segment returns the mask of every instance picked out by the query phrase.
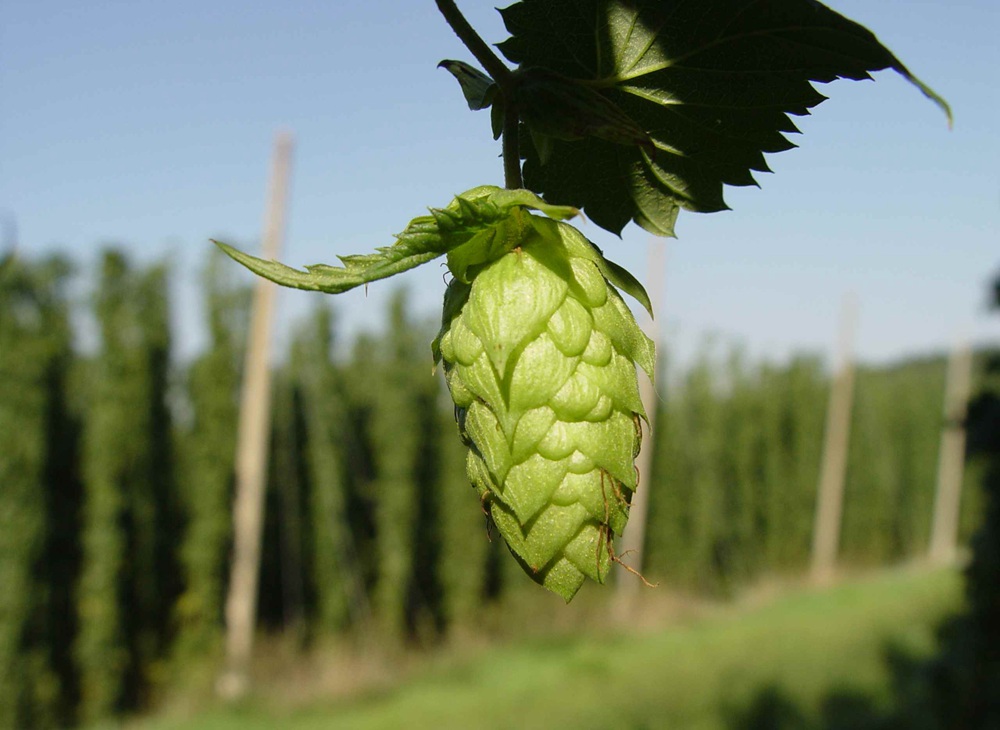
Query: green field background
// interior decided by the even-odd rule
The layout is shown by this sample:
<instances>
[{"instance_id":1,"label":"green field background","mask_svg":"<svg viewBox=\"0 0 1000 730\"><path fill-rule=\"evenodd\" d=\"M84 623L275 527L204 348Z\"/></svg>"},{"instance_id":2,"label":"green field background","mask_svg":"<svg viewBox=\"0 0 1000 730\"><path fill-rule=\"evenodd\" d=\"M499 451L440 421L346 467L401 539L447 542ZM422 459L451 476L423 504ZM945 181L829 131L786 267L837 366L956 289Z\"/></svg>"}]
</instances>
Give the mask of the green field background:
<instances>
[{"instance_id":1,"label":"green field background","mask_svg":"<svg viewBox=\"0 0 1000 730\"><path fill-rule=\"evenodd\" d=\"M68 260L6 261L0 274L0 729L94 723L160 706L181 691L204 692L220 662L230 543L235 432L250 294L233 268L212 256L204 272L205 348L183 362L174 353L170 272L164 265L140 266L109 249L92 281L81 280ZM614 593L590 585L574 613L530 582L487 526L478 499L465 478L463 450L439 373L431 375L430 343L437 324L413 319L401 290L385 314L384 327L346 342L338 333L337 312L322 301L311 316L290 326L274 372L270 460L258 611L261 635L300 657L338 643L367 646L380 655L440 650L467 637L510 637L530 625L544 631L593 625ZM923 642L930 624L956 601L953 574L892 579L825 595L804 594L744 616L638 636L627 634L499 649L450 675L442 670L390 695L339 707L344 727L386 727L417 712L443 727L476 714L484 727L506 727L514 708L538 727L574 718L575 727L661 727L652 712L672 713L680 727L721 727L704 708L738 707L769 681L814 712L822 691L853 679L870 689L885 685L880 650L910 621ZM669 346L661 348L657 414L644 571L662 595L698 602L726 601L762 584L795 584L807 569L830 377L823 358L805 352L782 362L755 361L738 347L708 343L692 363L674 363ZM859 366L847 478L840 565L849 575L922 560L927 553L944 395L945 355L939 352L884 366ZM981 520L983 463L972 459L966 474L961 531L963 545ZM253 727L256 709L207 717L205 727ZM295 718L296 727L319 727L327 709ZM976 354L977 388L981 388L988 353ZM842 645L841 659L820 660Z\"/></svg>"}]
</instances>

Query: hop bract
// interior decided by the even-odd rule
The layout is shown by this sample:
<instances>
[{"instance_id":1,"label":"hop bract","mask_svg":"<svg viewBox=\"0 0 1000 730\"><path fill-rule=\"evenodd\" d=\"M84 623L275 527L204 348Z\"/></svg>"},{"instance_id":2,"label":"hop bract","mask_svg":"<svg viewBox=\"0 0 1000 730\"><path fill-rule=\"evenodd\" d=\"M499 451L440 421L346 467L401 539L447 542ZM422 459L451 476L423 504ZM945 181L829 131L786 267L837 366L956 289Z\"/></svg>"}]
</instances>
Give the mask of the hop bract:
<instances>
[{"instance_id":1,"label":"hop bract","mask_svg":"<svg viewBox=\"0 0 1000 730\"><path fill-rule=\"evenodd\" d=\"M587 577L603 584L611 566L613 536L623 531L638 477L633 463L641 442L641 419L645 417L637 385L636 361L652 371L653 344L642 332L618 292L602 274L600 252L573 226L525 213L506 228L500 256L467 269L447 287L443 322L436 346L456 408L460 434L469 447L467 472L502 536L526 572L545 587L570 600Z\"/></svg>"}]
</instances>

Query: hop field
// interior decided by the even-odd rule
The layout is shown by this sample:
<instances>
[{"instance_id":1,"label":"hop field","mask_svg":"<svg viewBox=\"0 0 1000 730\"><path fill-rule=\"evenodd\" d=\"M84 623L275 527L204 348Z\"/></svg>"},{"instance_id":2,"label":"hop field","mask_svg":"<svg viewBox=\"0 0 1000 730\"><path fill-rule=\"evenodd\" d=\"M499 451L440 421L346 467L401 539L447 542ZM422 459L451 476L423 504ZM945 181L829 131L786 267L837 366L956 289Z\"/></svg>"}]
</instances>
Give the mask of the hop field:
<instances>
[{"instance_id":1,"label":"hop field","mask_svg":"<svg viewBox=\"0 0 1000 730\"><path fill-rule=\"evenodd\" d=\"M272 690L269 699L235 709L219 709L134 722L135 730L262 730L266 728L370 730L405 727L466 728L696 728L700 730L738 728L864 727L834 723L872 721L889 716L895 707L894 683L905 678L906 666L916 663L932 650L935 624L960 605L960 578L953 570L931 573L895 571L823 592L799 590L783 596L714 611L677 625L651 630L568 635L481 651L473 658L438 657L394 686L337 703L294 707Z\"/></svg>"}]
</instances>

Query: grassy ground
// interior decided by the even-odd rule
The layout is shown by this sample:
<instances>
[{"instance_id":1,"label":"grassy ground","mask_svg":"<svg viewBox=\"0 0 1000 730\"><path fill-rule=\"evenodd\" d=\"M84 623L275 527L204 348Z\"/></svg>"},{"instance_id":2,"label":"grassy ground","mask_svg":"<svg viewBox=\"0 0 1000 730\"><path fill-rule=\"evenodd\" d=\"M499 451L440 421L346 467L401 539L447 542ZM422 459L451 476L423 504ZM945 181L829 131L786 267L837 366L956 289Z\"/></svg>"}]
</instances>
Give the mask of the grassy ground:
<instances>
[{"instance_id":1,"label":"grassy ground","mask_svg":"<svg viewBox=\"0 0 1000 730\"><path fill-rule=\"evenodd\" d=\"M888 574L824 591L804 590L720 612L676 627L539 640L488 650L477 658L436 665L400 685L364 695L291 709L264 702L233 708L212 708L194 715L157 717L133 725L144 730L250 730L280 728L291 730L402 728L638 728L729 729L777 726L767 717L795 715L815 719L839 699L864 697L866 707L877 708L889 698L892 677L885 658L890 648L918 657L931 651L935 623L960 605L960 577L953 572L906 572Z\"/></svg>"}]
</instances>

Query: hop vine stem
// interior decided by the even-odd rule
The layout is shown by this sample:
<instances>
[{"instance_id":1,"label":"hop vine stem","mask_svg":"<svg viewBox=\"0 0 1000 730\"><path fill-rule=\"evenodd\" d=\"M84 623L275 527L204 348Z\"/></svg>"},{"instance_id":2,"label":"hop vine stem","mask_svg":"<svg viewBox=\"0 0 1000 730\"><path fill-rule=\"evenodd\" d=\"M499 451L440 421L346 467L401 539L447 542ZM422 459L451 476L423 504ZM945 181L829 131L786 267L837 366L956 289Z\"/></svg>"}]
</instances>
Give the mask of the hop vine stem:
<instances>
[{"instance_id":1,"label":"hop vine stem","mask_svg":"<svg viewBox=\"0 0 1000 730\"><path fill-rule=\"evenodd\" d=\"M509 189L523 188L518 140L518 114L514 99L514 88L516 83L514 75L478 34L462 14L453 0L436 0L437 7L456 34L496 83L504 102L504 111L503 140L502 144L505 176L505 187Z\"/></svg>"}]
</instances>

